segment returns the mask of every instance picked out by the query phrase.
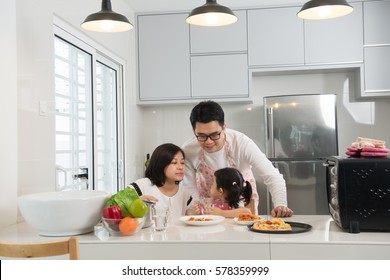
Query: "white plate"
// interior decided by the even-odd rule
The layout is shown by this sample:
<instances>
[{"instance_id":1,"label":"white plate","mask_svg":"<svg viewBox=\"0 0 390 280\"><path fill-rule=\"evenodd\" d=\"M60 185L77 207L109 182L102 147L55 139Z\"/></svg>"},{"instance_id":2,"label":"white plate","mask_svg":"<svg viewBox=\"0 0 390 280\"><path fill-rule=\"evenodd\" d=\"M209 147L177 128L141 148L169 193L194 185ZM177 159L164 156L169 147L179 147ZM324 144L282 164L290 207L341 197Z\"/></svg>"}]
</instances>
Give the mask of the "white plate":
<instances>
[{"instance_id":1,"label":"white plate","mask_svg":"<svg viewBox=\"0 0 390 280\"><path fill-rule=\"evenodd\" d=\"M239 221L237 217L236 217L232 220L234 220L234 222L240 225L251 225L256 222L260 220L259 218L259 220L249 221Z\"/></svg>"},{"instance_id":2,"label":"white plate","mask_svg":"<svg viewBox=\"0 0 390 280\"><path fill-rule=\"evenodd\" d=\"M188 225L197 226L202 226L215 225L220 223L225 220L225 217L216 215L192 215L190 216L183 216L179 218L180 220L181 221ZM203 218L212 219L209 221L190 221L188 220L192 217L199 219L197 218Z\"/></svg>"}]
</instances>

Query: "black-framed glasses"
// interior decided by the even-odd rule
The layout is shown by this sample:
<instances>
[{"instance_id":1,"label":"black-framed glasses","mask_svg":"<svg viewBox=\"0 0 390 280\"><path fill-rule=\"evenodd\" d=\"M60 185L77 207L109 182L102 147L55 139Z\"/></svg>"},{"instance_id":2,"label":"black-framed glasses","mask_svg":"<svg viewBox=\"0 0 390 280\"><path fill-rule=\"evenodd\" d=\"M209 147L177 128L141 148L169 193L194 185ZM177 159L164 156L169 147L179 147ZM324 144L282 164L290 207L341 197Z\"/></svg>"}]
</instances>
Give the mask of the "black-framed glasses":
<instances>
[{"instance_id":1,"label":"black-framed glasses","mask_svg":"<svg viewBox=\"0 0 390 280\"><path fill-rule=\"evenodd\" d=\"M220 136L223 130L222 130L219 132L213 133L209 135L195 135L198 141L203 142L207 141L208 137L209 138L214 141L220 139Z\"/></svg>"}]
</instances>

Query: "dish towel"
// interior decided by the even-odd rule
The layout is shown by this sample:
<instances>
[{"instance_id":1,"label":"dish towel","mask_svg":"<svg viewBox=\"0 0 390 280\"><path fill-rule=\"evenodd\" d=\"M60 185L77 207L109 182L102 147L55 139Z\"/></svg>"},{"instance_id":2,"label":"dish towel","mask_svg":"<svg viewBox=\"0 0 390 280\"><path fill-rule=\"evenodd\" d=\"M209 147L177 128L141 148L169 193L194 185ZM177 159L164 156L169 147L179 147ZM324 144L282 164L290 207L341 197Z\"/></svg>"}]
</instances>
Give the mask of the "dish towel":
<instances>
[{"instance_id":1,"label":"dish towel","mask_svg":"<svg viewBox=\"0 0 390 280\"><path fill-rule=\"evenodd\" d=\"M376 139L360 137L356 137L355 143L354 141L349 148L348 146L345 153L349 156L352 157L387 157L389 153L390 150L385 147L385 141Z\"/></svg>"}]
</instances>

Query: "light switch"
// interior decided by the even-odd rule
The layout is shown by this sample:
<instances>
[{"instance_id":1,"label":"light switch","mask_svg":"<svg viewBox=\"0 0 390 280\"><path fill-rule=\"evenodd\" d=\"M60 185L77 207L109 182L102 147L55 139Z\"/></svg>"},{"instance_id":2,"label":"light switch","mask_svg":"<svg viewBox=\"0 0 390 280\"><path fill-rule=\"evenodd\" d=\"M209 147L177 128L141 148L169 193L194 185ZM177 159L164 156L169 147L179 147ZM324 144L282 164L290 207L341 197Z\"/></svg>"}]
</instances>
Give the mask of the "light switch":
<instances>
[{"instance_id":1,"label":"light switch","mask_svg":"<svg viewBox=\"0 0 390 280\"><path fill-rule=\"evenodd\" d=\"M39 115L42 116L47 116L47 102L45 101L39 101Z\"/></svg>"}]
</instances>

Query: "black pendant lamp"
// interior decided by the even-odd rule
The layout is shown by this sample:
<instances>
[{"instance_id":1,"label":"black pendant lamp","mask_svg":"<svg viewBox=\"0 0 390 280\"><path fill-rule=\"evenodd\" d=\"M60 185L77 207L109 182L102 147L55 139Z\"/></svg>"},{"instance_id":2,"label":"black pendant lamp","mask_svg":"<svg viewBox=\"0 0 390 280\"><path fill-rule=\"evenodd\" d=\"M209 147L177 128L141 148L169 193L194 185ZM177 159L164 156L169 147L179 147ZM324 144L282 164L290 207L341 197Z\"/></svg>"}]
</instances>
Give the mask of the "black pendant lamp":
<instances>
[{"instance_id":1,"label":"black pendant lamp","mask_svg":"<svg viewBox=\"0 0 390 280\"><path fill-rule=\"evenodd\" d=\"M350 14L353 10L353 7L346 2L348 1L342 0L313 0L304 4L301 9L297 14L298 17L304 19L312 20L329 19L339 17Z\"/></svg>"},{"instance_id":2,"label":"black pendant lamp","mask_svg":"<svg viewBox=\"0 0 390 280\"><path fill-rule=\"evenodd\" d=\"M237 18L231 10L230 8L220 5L214 0L207 0L205 4L201 6L194 9L189 15L186 20L186 22L193 25L208 26L220 26L232 24L236 22Z\"/></svg>"},{"instance_id":3,"label":"black pendant lamp","mask_svg":"<svg viewBox=\"0 0 390 280\"><path fill-rule=\"evenodd\" d=\"M127 18L123 15L116 13L112 11L111 2L110 0L102 0L101 11L89 15L81 25L82 28L92 31L101 32L119 32L131 30L133 27Z\"/></svg>"}]
</instances>

